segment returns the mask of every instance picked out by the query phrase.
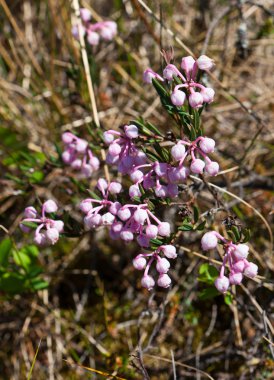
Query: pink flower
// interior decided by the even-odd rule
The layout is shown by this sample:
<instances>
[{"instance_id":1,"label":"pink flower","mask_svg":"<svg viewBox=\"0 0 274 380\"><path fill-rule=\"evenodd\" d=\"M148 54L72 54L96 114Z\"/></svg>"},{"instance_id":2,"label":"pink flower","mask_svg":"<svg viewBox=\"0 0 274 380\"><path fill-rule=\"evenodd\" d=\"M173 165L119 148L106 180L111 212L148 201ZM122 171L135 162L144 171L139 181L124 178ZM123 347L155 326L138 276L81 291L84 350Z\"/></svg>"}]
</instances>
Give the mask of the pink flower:
<instances>
[{"instance_id":1,"label":"pink flower","mask_svg":"<svg viewBox=\"0 0 274 380\"><path fill-rule=\"evenodd\" d=\"M186 96L185 93L179 90L175 90L171 95L171 102L176 106L182 106L184 104Z\"/></svg>"},{"instance_id":2,"label":"pink flower","mask_svg":"<svg viewBox=\"0 0 274 380\"><path fill-rule=\"evenodd\" d=\"M199 57L196 62L200 70L211 70L214 65L214 61L205 55L203 55Z\"/></svg>"},{"instance_id":3,"label":"pink flower","mask_svg":"<svg viewBox=\"0 0 274 380\"><path fill-rule=\"evenodd\" d=\"M144 275L141 281L141 285L149 290L150 290L155 286L155 282L153 278L149 275L145 275L145 277Z\"/></svg>"},{"instance_id":4,"label":"pink flower","mask_svg":"<svg viewBox=\"0 0 274 380\"><path fill-rule=\"evenodd\" d=\"M218 243L218 239L214 231L211 231L204 234L201 241L202 249L205 251L216 248Z\"/></svg>"},{"instance_id":5,"label":"pink flower","mask_svg":"<svg viewBox=\"0 0 274 380\"><path fill-rule=\"evenodd\" d=\"M228 278L226 276L222 276L217 278L214 283L217 290L221 292L221 293L225 293L228 290L229 286L230 283Z\"/></svg>"},{"instance_id":6,"label":"pink flower","mask_svg":"<svg viewBox=\"0 0 274 380\"><path fill-rule=\"evenodd\" d=\"M142 270L145 269L147 263L145 258L141 255L138 255L138 256L134 258L133 263L134 268L138 270Z\"/></svg>"},{"instance_id":7,"label":"pink flower","mask_svg":"<svg viewBox=\"0 0 274 380\"><path fill-rule=\"evenodd\" d=\"M189 99L189 103L192 108L198 108L202 107L203 103L203 96L198 92L194 92L190 94Z\"/></svg>"},{"instance_id":8,"label":"pink flower","mask_svg":"<svg viewBox=\"0 0 274 380\"><path fill-rule=\"evenodd\" d=\"M196 159L194 160L193 160L190 166L190 170L194 173L196 174L200 174L202 173L205 166L204 160L203 162L201 159Z\"/></svg>"},{"instance_id":9,"label":"pink flower","mask_svg":"<svg viewBox=\"0 0 274 380\"><path fill-rule=\"evenodd\" d=\"M161 274L158 279L157 283L159 287L167 288L171 285L171 281L170 277L166 274Z\"/></svg>"}]
</instances>

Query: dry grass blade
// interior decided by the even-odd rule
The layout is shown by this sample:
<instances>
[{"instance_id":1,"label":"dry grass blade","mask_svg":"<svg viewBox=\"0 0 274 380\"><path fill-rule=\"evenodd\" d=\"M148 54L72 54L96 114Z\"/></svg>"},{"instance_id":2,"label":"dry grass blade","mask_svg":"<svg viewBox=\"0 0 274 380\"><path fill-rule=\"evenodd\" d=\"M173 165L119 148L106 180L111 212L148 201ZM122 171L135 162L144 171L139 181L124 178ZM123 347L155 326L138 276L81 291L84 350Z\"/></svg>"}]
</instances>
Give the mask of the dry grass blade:
<instances>
[{"instance_id":1,"label":"dry grass blade","mask_svg":"<svg viewBox=\"0 0 274 380\"><path fill-rule=\"evenodd\" d=\"M154 359L161 361L167 362L172 364L173 363L180 367L186 368L194 371L199 373L204 376L210 379L210 380L214 380L214 378L212 377L207 373L201 370L183 363L181 363L177 361L172 361L172 359L169 359L154 355L152 355L144 353L144 356L149 358Z\"/></svg>"},{"instance_id":2,"label":"dry grass blade","mask_svg":"<svg viewBox=\"0 0 274 380\"><path fill-rule=\"evenodd\" d=\"M99 370L94 369L89 367L83 366L79 364L71 362L71 361L63 359L65 362L72 366L75 366L86 370L90 372L99 374L100 375L105 377L109 377L110 379L125 380L127 379L117 376L118 375L113 375L109 373L103 372Z\"/></svg>"},{"instance_id":3,"label":"dry grass blade","mask_svg":"<svg viewBox=\"0 0 274 380\"><path fill-rule=\"evenodd\" d=\"M34 367L36 360L40 347L42 340L43 339L40 339L35 355L33 360L32 363L27 379L28 380L32 379L31 378Z\"/></svg>"}]
</instances>

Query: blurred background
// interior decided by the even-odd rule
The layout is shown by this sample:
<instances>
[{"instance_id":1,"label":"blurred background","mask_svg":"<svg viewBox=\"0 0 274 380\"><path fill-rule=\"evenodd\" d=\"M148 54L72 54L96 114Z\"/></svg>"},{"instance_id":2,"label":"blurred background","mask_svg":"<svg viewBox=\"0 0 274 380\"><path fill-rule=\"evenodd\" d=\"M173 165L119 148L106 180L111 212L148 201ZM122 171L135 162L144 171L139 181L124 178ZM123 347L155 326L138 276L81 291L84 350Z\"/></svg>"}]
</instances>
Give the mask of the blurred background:
<instances>
[{"instance_id":1,"label":"blurred background","mask_svg":"<svg viewBox=\"0 0 274 380\"><path fill-rule=\"evenodd\" d=\"M222 230L227 223L236 223L251 229L251 255L259 266L259 281L246 280L229 301L222 296L204 297L205 282L200 269L206 261L191 252L202 253L199 243L202 234L185 232L179 242L180 255L172 272L174 285L171 289L149 293L140 287L140 274L133 269L131 262L138 247L108 240L107 232L83 233L76 205L96 182L96 178L82 182L74 178L72 172L62 167L59 154L62 150L61 133L70 130L89 140L99 157L101 144L95 138L88 90L78 42L72 38L71 27L75 20L75 12L69 0L0 0L0 119L0 229L1 299L0 328L0 379L26 380L34 362L31 379L99 379L108 377L87 371L74 363L128 379L145 379L143 365L151 379L274 379L273 342L271 324L273 320L273 257L271 251L271 225L273 192L273 129L271 125L274 105L273 53L274 49L273 2L269 0L246 1L206 0L164 0L160 1L118 0L82 1L80 5L91 10L94 21L113 20L118 23L118 35L113 42L101 42L96 48L86 45L101 125L104 130L116 128L140 116L150 121L167 133L173 130L173 122L163 110L153 87L142 84L142 73L148 66L158 72L163 66L160 50L173 47L177 66L183 56L205 54L215 60L215 70L206 80L216 93L215 101L203 114L204 130L217 141L217 157L222 170L234 169L214 179L214 183L231 191L237 198L219 194L232 213L216 213L210 222ZM65 212L70 228L70 237L49 248L35 249L30 237L21 233L18 227L24 207L52 197ZM22 263L12 252L14 246L34 261L37 272L32 287L18 275ZM198 185L191 190L202 213L215 206L214 195ZM165 216L170 219L175 211L171 208ZM35 364L33 359L39 345L39 349Z\"/></svg>"}]
</instances>

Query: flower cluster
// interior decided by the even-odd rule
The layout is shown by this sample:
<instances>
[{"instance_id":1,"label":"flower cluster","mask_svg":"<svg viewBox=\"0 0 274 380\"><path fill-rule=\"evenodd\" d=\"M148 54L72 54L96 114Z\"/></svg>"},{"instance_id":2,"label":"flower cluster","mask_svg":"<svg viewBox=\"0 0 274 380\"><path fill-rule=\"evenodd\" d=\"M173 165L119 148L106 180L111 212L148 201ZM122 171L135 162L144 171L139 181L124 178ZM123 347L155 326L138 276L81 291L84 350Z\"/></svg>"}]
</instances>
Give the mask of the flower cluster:
<instances>
[{"instance_id":1,"label":"flower cluster","mask_svg":"<svg viewBox=\"0 0 274 380\"><path fill-rule=\"evenodd\" d=\"M141 285L149 290L150 290L155 286L155 282L152 276L148 274L151 266L155 261L156 265L156 270L159 275L157 282L159 287L167 288L171 285L171 280L167 273L170 268L170 263L168 259L174 259L177 257L176 248L172 245L161 245L158 249L151 253L141 253L134 258L133 262L133 266L138 270L144 270L144 274L141 281ZM161 256L161 252L165 256L163 257Z\"/></svg>"},{"instance_id":2,"label":"flower cluster","mask_svg":"<svg viewBox=\"0 0 274 380\"><path fill-rule=\"evenodd\" d=\"M215 286L220 292L225 293L228 289L230 285L237 285L241 283L243 279L243 275L245 275L252 278L256 276L258 271L258 266L255 264L247 260L248 253L249 249L248 245L244 244L235 244L230 241L226 239L221 235L215 231L211 231L204 234L201 241L202 249L206 251L212 249L216 248L219 240L222 242L225 252L222 265L219 276L215 281ZM229 277L225 277L225 270L227 263L229 270Z\"/></svg>"},{"instance_id":3,"label":"flower cluster","mask_svg":"<svg viewBox=\"0 0 274 380\"><path fill-rule=\"evenodd\" d=\"M132 167L145 164L147 160L145 153L139 150L135 145L133 140L137 138L139 134L138 129L135 125L125 125L122 132L111 130L104 132L104 140L107 145L109 145L106 160L108 164L118 164L118 171L123 174L129 174L132 168Z\"/></svg>"},{"instance_id":4,"label":"flower cluster","mask_svg":"<svg viewBox=\"0 0 274 380\"><path fill-rule=\"evenodd\" d=\"M115 240L119 238L126 242L131 242L137 235L137 241L140 246L145 247L149 247L150 239L156 238L158 235L162 237L168 237L170 234L170 224L166 222L161 222L148 208L147 204L142 204L138 205L130 204L122 205L119 201L108 199L112 196L119 194L122 190L121 184L117 182L113 182L107 183L106 179L100 178L97 183L97 187L100 191L103 197L103 199L88 198L82 201L79 208L86 214L84 222L87 229L92 229L103 225L110 226L110 237ZM96 207L92 206L97 203Z\"/></svg>"},{"instance_id":5,"label":"flower cluster","mask_svg":"<svg viewBox=\"0 0 274 380\"><path fill-rule=\"evenodd\" d=\"M62 154L62 158L64 163L71 166L75 170L79 171L83 177L88 178L92 175L94 171L99 170L100 162L98 158L94 156L91 150L88 146L88 142L87 141L76 136L69 132L62 133L62 140L65 146L65 150Z\"/></svg>"},{"instance_id":6,"label":"flower cluster","mask_svg":"<svg viewBox=\"0 0 274 380\"><path fill-rule=\"evenodd\" d=\"M28 233L32 230L23 222L33 223L37 225L37 227L35 230L34 241L37 245L42 246L53 245L57 242L59 238L59 234L63 232L64 225L63 221L59 220L54 220L45 215L47 214L56 212L58 208L56 203L52 200L48 200L42 205L41 216L33 206L27 207L24 211L24 218L20 225L21 230L26 233Z\"/></svg>"},{"instance_id":7,"label":"flower cluster","mask_svg":"<svg viewBox=\"0 0 274 380\"><path fill-rule=\"evenodd\" d=\"M146 190L153 188L156 196L161 198L170 197L176 197L178 194L178 185L186 180L190 172L196 174L200 174L204 171L211 176L217 175L219 170L219 164L208 157L208 153L214 152L215 142L213 139L205 137L198 137L195 141L191 142L180 140L171 148L171 155L174 161L179 163L175 166L169 163L159 162L150 163L134 166L129 171L130 176L135 185L130 186L129 193L131 197L142 195L141 194L138 186L141 183ZM185 162L188 155L190 156L190 168L186 167ZM202 158L197 158L198 153ZM144 172L147 168L148 172Z\"/></svg>"},{"instance_id":8,"label":"flower cluster","mask_svg":"<svg viewBox=\"0 0 274 380\"><path fill-rule=\"evenodd\" d=\"M176 106L183 106L187 97L190 106L195 109L201 108L204 103L211 103L213 100L215 92L212 88L206 87L199 83L197 83L198 70L206 71L210 70L214 65L213 60L203 54L196 61L192 56L182 57L181 66L183 73L173 64L168 64L163 71L163 77L162 77L149 68L144 71L143 78L144 82L148 83L152 83L152 79L157 79L161 81L165 79L169 82L176 80L176 83L181 80L181 83L174 85L171 95L171 102Z\"/></svg>"},{"instance_id":9,"label":"flower cluster","mask_svg":"<svg viewBox=\"0 0 274 380\"><path fill-rule=\"evenodd\" d=\"M117 24L113 21L105 21L94 23L90 22L92 17L91 12L85 8L80 9L80 15L82 23L80 30L82 34L87 36L87 41L90 45L94 46L99 44L100 38L107 41L111 41L116 36L117 32ZM72 27L72 34L75 39L79 40L79 29L77 25Z\"/></svg>"}]
</instances>

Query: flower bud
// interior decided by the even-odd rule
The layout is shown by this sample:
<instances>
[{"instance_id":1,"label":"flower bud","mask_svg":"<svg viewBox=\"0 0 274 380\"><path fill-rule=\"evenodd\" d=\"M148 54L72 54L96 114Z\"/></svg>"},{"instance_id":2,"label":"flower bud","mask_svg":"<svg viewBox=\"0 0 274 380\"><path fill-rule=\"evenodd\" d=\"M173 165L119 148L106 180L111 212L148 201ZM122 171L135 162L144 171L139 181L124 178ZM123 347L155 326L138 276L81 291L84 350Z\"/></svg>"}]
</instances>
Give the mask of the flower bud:
<instances>
[{"instance_id":1,"label":"flower bud","mask_svg":"<svg viewBox=\"0 0 274 380\"><path fill-rule=\"evenodd\" d=\"M120 154L121 152L121 146L117 143L114 140L114 142L110 144L108 151L108 153L112 156L116 156Z\"/></svg>"},{"instance_id":2,"label":"flower bud","mask_svg":"<svg viewBox=\"0 0 274 380\"><path fill-rule=\"evenodd\" d=\"M86 22L90 21L92 17L91 12L86 8L81 8L80 11L80 16L83 21Z\"/></svg>"},{"instance_id":3,"label":"flower bud","mask_svg":"<svg viewBox=\"0 0 274 380\"><path fill-rule=\"evenodd\" d=\"M100 29L100 33L103 39L108 40L106 41L110 41L113 39L117 32L117 25L115 22L111 21L106 21L105 23L104 21L104 26Z\"/></svg>"},{"instance_id":4,"label":"flower bud","mask_svg":"<svg viewBox=\"0 0 274 380\"><path fill-rule=\"evenodd\" d=\"M149 275L145 275L145 277L144 275L141 281L141 284L143 287L149 289L147 290L151 290L154 287L155 283L154 279Z\"/></svg>"},{"instance_id":5,"label":"flower bud","mask_svg":"<svg viewBox=\"0 0 274 380\"><path fill-rule=\"evenodd\" d=\"M99 178L97 182L97 187L102 193L108 188L108 184L106 180L102 178Z\"/></svg>"},{"instance_id":6,"label":"flower bud","mask_svg":"<svg viewBox=\"0 0 274 380\"><path fill-rule=\"evenodd\" d=\"M256 264L252 263L249 262L244 271L244 274L249 277L252 278L253 278L257 275L258 271L258 266Z\"/></svg>"},{"instance_id":7,"label":"flower bud","mask_svg":"<svg viewBox=\"0 0 274 380\"><path fill-rule=\"evenodd\" d=\"M114 135L110 133L107 131L103 133L103 138L105 143L107 144L111 144L114 140Z\"/></svg>"},{"instance_id":8,"label":"flower bud","mask_svg":"<svg viewBox=\"0 0 274 380\"><path fill-rule=\"evenodd\" d=\"M170 259L174 259L177 258L177 255L175 246L171 245L164 245L160 247L165 256Z\"/></svg>"},{"instance_id":9,"label":"flower bud","mask_svg":"<svg viewBox=\"0 0 274 380\"><path fill-rule=\"evenodd\" d=\"M135 185L131 185L129 188L129 194L130 198L139 197L141 196L141 192L138 185L136 183Z\"/></svg>"},{"instance_id":10,"label":"flower bud","mask_svg":"<svg viewBox=\"0 0 274 380\"><path fill-rule=\"evenodd\" d=\"M53 245L58 241L59 237L59 233L57 229L55 228L51 228L47 229L47 230L45 234L47 241L52 245Z\"/></svg>"},{"instance_id":11,"label":"flower bud","mask_svg":"<svg viewBox=\"0 0 274 380\"><path fill-rule=\"evenodd\" d=\"M58 208L56 203L52 200L50 200L46 201L43 205L43 210L47 213L51 213L56 212Z\"/></svg>"},{"instance_id":12,"label":"flower bud","mask_svg":"<svg viewBox=\"0 0 274 380\"><path fill-rule=\"evenodd\" d=\"M218 174L219 170L219 164L217 162L213 161L209 163L205 166L205 172L212 176L216 176Z\"/></svg>"},{"instance_id":13,"label":"flower bud","mask_svg":"<svg viewBox=\"0 0 274 380\"><path fill-rule=\"evenodd\" d=\"M170 235L171 231L170 224L167 222L163 222L158 225L158 234L161 236L165 237Z\"/></svg>"},{"instance_id":14,"label":"flower bud","mask_svg":"<svg viewBox=\"0 0 274 380\"><path fill-rule=\"evenodd\" d=\"M100 162L98 158L94 156L90 158L89 163L91 166L93 170L98 170L100 166Z\"/></svg>"},{"instance_id":15,"label":"flower bud","mask_svg":"<svg viewBox=\"0 0 274 380\"><path fill-rule=\"evenodd\" d=\"M167 273L170 267L170 265L169 261L165 258L160 258L157 260L156 269L160 274Z\"/></svg>"},{"instance_id":16,"label":"flower bud","mask_svg":"<svg viewBox=\"0 0 274 380\"><path fill-rule=\"evenodd\" d=\"M204 234L201 240L201 245L203 250L205 251L216 248L218 243L218 239L214 231L211 231Z\"/></svg>"},{"instance_id":17,"label":"flower bud","mask_svg":"<svg viewBox=\"0 0 274 380\"><path fill-rule=\"evenodd\" d=\"M160 198L164 198L167 197L167 186L163 185L158 185L155 189L155 195Z\"/></svg>"},{"instance_id":18,"label":"flower bud","mask_svg":"<svg viewBox=\"0 0 274 380\"><path fill-rule=\"evenodd\" d=\"M143 81L148 84L151 84L152 83L152 79L158 78L157 77L157 73L156 73L151 69L147 68L149 69L146 69L143 73Z\"/></svg>"},{"instance_id":19,"label":"flower bud","mask_svg":"<svg viewBox=\"0 0 274 380\"><path fill-rule=\"evenodd\" d=\"M159 287L168 288L171 284L171 278L166 274L161 274L158 279L157 283Z\"/></svg>"},{"instance_id":20,"label":"flower bud","mask_svg":"<svg viewBox=\"0 0 274 380\"><path fill-rule=\"evenodd\" d=\"M163 77L168 80L170 81L174 79L172 78L178 75L177 74L172 67L173 66L167 65L163 71Z\"/></svg>"},{"instance_id":21,"label":"flower bud","mask_svg":"<svg viewBox=\"0 0 274 380\"><path fill-rule=\"evenodd\" d=\"M120 202L114 202L109 206L109 210L113 215L117 215L118 212L122 206Z\"/></svg>"},{"instance_id":22,"label":"flower bud","mask_svg":"<svg viewBox=\"0 0 274 380\"><path fill-rule=\"evenodd\" d=\"M91 202L91 201L84 200L82 201L81 202L79 206L80 210L86 214L91 210L92 210L93 206Z\"/></svg>"},{"instance_id":23,"label":"flower bud","mask_svg":"<svg viewBox=\"0 0 274 380\"><path fill-rule=\"evenodd\" d=\"M134 236L132 232L128 229L123 229L125 230L122 230L120 234L120 238L126 242L129 242L133 240Z\"/></svg>"},{"instance_id":24,"label":"flower bud","mask_svg":"<svg viewBox=\"0 0 274 380\"><path fill-rule=\"evenodd\" d=\"M144 224L148 216L147 211L143 209L138 209L134 212L133 216L134 220L138 223L142 225Z\"/></svg>"},{"instance_id":25,"label":"flower bud","mask_svg":"<svg viewBox=\"0 0 274 380\"><path fill-rule=\"evenodd\" d=\"M155 225L151 224L147 226L145 231L146 235L149 239L153 239L157 237L158 233L158 227Z\"/></svg>"},{"instance_id":26,"label":"flower bud","mask_svg":"<svg viewBox=\"0 0 274 380\"><path fill-rule=\"evenodd\" d=\"M111 182L109 185L108 189L111 194L118 194L120 193L122 189L122 185L118 182Z\"/></svg>"},{"instance_id":27,"label":"flower bud","mask_svg":"<svg viewBox=\"0 0 274 380\"><path fill-rule=\"evenodd\" d=\"M146 260L143 256L139 255L133 259L133 265L135 269L140 270L144 270L146 266Z\"/></svg>"},{"instance_id":28,"label":"flower bud","mask_svg":"<svg viewBox=\"0 0 274 380\"><path fill-rule=\"evenodd\" d=\"M71 164L75 157L75 155L71 152L69 150L65 150L62 154L62 159L65 164Z\"/></svg>"},{"instance_id":29,"label":"flower bud","mask_svg":"<svg viewBox=\"0 0 274 380\"><path fill-rule=\"evenodd\" d=\"M86 30L85 32L85 28L81 25L80 24L78 28L78 25L73 25L71 29L72 36L77 40L79 40L79 29L82 36L85 36Z\"/></svg>"},{"instance_id":30,"label":"flower bud","mask_svg":"<svg viewBox=\"0 0 274 380\"><path fill-rule=\"evenodd\" d=\"M223 277L219 277L214 281L215 286L219 292L224 293L228 290L229 286L229 279L225 276L221 276Z\"/></svg>"},{"instance_id":31,"label":"flower bud","mask_svg":"<svg viewBox=\"0 0 274 380\"><path fill-rule=\"evenodd\" d=\"M176 106L182 106L184 104L186 96L185 93L179 90L174 90L171 95L171 102Z\"/></svg>"},{"instance_id":32,"label":"flower bud","mask_svg":"<svg viewBox=\"0 0 274 380\"><path fill-rule=\"evenodd\" d=\"M34 240L34 241L37 245L42 246L46 245L48 242L48 241L44 233L35 233Z\"/></svg>"},{"instance_id":33,"label":"flower bud","mask_svg":"<svg viewBox=\"0 0 274 380\"><path fill-rule=\"evenodd\" d=\"M81 169L82 165L82 160L80 159L76 159L71 162L71 166L74 170L78 170Z\"/></svg>"},{"instance_id":34,"label":"flower bud","mask_svg":"<svg viewBox=\"0 0 274 380\"><path fill-rule=\"evenodd\" d=\"M214 65L214 64L213 60L206 56L207 55L203 55L199 57L196 62L200 70L211 70L211 69Z\"/></svg>"},{"instance_id":35,"label":"flower bud","mask_svg":"<svg viewBox=\"0 0 274 380\"><path fill-rule=\"evenodd\" d=\"M203 104L203 96L198 92L194 92L190 94L189 99L189 103L191 107L197 109L197 108L201 108Z\"/></svg>"},{"instance_id":36,"label":"flower bud","mask_svg":"<svg viewBox=\"0 0 274 380\"><path fill-rule=\"evenodd\" d=\"M72 133L68 132L64 132L62 135L62 140L64 144L71 144L75 138L75 137Z\"/></svg>"},{"instance_id":37,"label":"flower bud","mask_svg":"<svg viewBox=\"0 0 274 380\"><path fill-rule=\"evenodd\" d=\"M24 217L27 218L36 218L37 214L37 212L35 208L31 206L27 207L26 207L24 211Z\"/></svg>"},{"instance_id":38,"label":"flower bud","mask_svg":"<svg viewBox=\"0 0 274 380\"><path fill-rule=\"evenodd\" d=\"M77 138L76 145L75 143L75 148L78 153L83 153L85 152L88 145L88 142L82 139Z\"/></svg>"},{"instance_id":39,"label":"flower bud","mask_svg":"<svg viewBox=\"0 0 274 380\"><path fill-rule=\"evenodd\" d=\"M122 208L124 207L120 208L118 212L117 211L117 216L123 221L124 221L128 220L131 216L131 212L129 208Z\"/></svg>"},{"instance_id":40,"label":"flower bud","mask_svg":"<svg viewBox=\"0 0 274 380\"><path fill-rule=\"evenodd\" d=\"M64 222L60 220L54 220L52 223L52 227L58 231L60 233L62 233L64 229Z\"/></svg>"},{"instance_id":41,"label":"flower bud","mask_svg":"<svg viewBox=\"0 0 274 380\"><path fill-rule=\"evenodd\" d=\"M137 138L139 133L138 130L137 126L136 126L132 124L133 125L125 125L124 128L125 133L128 138L131 139Z\"/></svg>"},{"instance_id":42,"label":"flower bud","mask_svg":"<svg viewBox=\"0 0 274 380\"><path fill-rule=\"evenodd\" d=\"M83 164L85 165L82 165L81 171L82 175L86 178L90 178L91 177L93 173L93 169L91 165L87 164Z\"/></svg>"},{"instance_id":43,"label":"flower bud","mask_svg":"<svg viewBox=\"0 0 274 380\"><path fill-rule=\"evenodd\" d=\"M199 159L194 159L196 160L193 160L190 166L190 170L194 173L196 174L200 174L202 173L205 166L205 164L203 160Z\"/></svg>"},{"instance_id":44,"label":"flower bud","mask_svg":"<svg viewBox=\"0 0 274 380\"><path fill-rule=\"evenodd\" d=\"M157 175L157 176L162 177L166 176L167 172L168 165L166 164L168 163L163 163L155 162L154 165L154 170Z\"/></svg>"},{"instance_id":45,"label":"flower bud","mask_svg":"<svg viewBox=\"0 0 274 380\"><path fill-rule=\"evenodd\" d=\"M231 272L229 276L229 280L230 284L234 285L238 285L242 282L243 278L243 277L242 273L239 272L235 273Z\"/></svg>"},{"instance_id":46,"label":"flower bud","mask_svg":"<svg viewBox=\"0 0 274 380\"><path fill-rule=\"evenodd\" d=\"M186 73L188 77L189 77L194 67L195 61L193 57L191 56L186 56L188 57L183 57L181 63L181 67Z\"/></svg>"},{"instance_id":47,"label":"flower bud","mask_svg":"<svg viewBox=\"0 0 274 380\"><path fill-rule=\"evenodd\" d=\"M113 223L111 227L111 228L115 233L119 233L120 235L120 231L121 232L123 228L123 223L121 222L117 222L117 221Z\"/></svg>"},{"instance_id":48,"label":"flower bud","mask_svg":"<svg viewBox=\"0 0 274 380\"><path fill-rule=\"evenodd\" d=\"M201 94L203 98L203 102L208 103L209 103L213 102L214 98L215 92L212 88L207 88L207 87L203 89L202 89L200 93Z\"/></svg>"},{"instance_id":49,"label":"flower bud","mask_svg":"<svg viewBox=\"0 0 274 380\"><path fill-rule=\"evenodd\" d=\"M87 41L91 46L95 46L99 44L100 37L98 33L94 31L88 30L87 31Z\"/></svg>"},{"instance_id":50,"label":"flower bud","mask_svg":"<svg viewBox=\"0 0 274 380\"><path fill-rule=\"evenodd\" d=\"M172 157L176 160L174 161L179 161L184 157L185 153L185 148L183 144L179 143L178 143L172 147L171 152Z\"/></svg>"},{"instance_id":51,"label":"flower bud","mask_svg":"<svg viewBox=\"0 0 274 380\"><path fill-rule=\"evenodd\" d=\"M202 151L207 154L210 153L214 152L215 142L212 138L209 138L205 137L200 141L199 146Z\"/></svg>"},{"instance_id":52,"label":"flower bud","mask_svg":"<svg viewBox=\"0 0 274 380\"><path fill-rule=\"evenodd\" d=\"M238 272L242 273L244 270L246 266L244 260L241 260L237 261L237 262L233 264L232 269L234 273L240 273Z\"/></svg>"},{"instance_id":53,"label":"flower bud","mask_svg":"<svg viewBox=\"0 0 274 380\"><path fill-rule=\"evenodd\" d=\"M237 246L236 244L235 250L233 252L233 256L234 256L236 260L242 260L247 258L249 249L248 245L244 244L238 244Z\"/></svg>"},{"instance_id":54,"label":"flower bud","mask_svg":"<svg viewBox=\"0 0 274 380\"><path fill-rule=\"evenodd\" d=\"M113 221L114 223L115 217L112 213L108 212L102 215L102 224L105 225L112 225Z\"/></svg>"},{"instance_id":55,"label":"flower bud","mask_svg":"<svg viewBox=\"0 0 274 380\"><path fill-rule=\"evenodd\" d=\"M138 170L135 170L130 173L130 177L133 182L136 183L142 180L144 175L142 171L137 169Z\"/></svg>"},{"instance_id":56,"label":"flower bud","mask_svg":"<svg viewBox=\"0 0 274 380\"><path fill-rule=\"evenodd\" d=\"M84 223L87 228L92 229L97 227L101 225L102 221L102 218L100 214L95 214L97 215L86 216L84 219Z\"/></svg>"}]
</instances>

